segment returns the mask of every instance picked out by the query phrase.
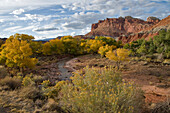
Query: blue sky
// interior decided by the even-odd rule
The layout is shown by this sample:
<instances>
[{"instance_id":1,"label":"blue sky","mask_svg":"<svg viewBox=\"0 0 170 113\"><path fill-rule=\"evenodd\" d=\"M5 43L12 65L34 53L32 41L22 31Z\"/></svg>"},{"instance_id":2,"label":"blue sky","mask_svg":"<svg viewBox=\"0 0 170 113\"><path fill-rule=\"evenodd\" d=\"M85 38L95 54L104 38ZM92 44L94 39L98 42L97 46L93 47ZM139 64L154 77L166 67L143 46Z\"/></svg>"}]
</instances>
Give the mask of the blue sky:
<instances>
[{"instance_id":1,"label":"blue sky","mask_svg":"<svg viewBox=\"0 0 170 113\"><path fill-rule=\"evenodd\" d=\"M106 18L113 18L121 16L131 16L142 19L146 20L147 16L153 16L157 17L161 19L167 17L170 13L170 0L0 0L0 38L7 37L16 33L23 33L27 34L32 35L37 39L50 38L54 38L58 36L69 35L80 35L85 34L89 32L91 28L91 24L99 21L97 20L102 20Z\"/></svg>"}]
</instances>

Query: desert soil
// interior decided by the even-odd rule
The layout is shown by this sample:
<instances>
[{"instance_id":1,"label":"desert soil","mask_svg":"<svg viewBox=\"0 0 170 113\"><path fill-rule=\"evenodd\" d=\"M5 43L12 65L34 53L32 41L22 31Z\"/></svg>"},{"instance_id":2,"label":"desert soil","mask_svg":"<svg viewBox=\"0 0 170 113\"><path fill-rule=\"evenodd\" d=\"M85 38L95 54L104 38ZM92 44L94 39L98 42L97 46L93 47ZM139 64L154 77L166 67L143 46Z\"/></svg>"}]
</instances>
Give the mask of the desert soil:
<instances>
[{"instance_id":1,"label":"desert soil","mask_svg":"<svg viewBox=\"0 0 170 113\"><path fill-rule=\"evenodd\" d=\"M157 103L164 101L166 101L170 96L170 65L166 65L151 63L144 61L136 61L130 60L132 61L123 62L121 65L121 71L124 80L133 82L142 89L145 93L145 100L148 104ZM115 62L109 60L105 58L102 58L98 55L85 55L73 59L67 62L66 61L66 66L70 68L72 71L76 71L82 69L87 66L92 67L98 68L102 68L106 66L115 66Z\"/></svg>"}]
</instances>

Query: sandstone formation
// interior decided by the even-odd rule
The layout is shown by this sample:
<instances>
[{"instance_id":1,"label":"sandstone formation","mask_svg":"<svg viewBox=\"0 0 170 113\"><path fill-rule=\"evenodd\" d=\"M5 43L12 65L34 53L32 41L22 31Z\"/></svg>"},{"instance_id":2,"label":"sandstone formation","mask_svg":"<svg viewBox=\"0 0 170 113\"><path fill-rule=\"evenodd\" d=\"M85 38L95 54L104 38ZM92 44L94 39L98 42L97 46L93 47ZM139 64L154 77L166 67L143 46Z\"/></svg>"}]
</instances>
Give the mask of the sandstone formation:
<instances>
[{"instance_id":1,"label":"sandstone formation","mask_svg":"<svg viewBox=\"0 0 170 113\"><path fill-rule=\"evenodd\" d=\"M154 25L160 21L158 18L153 17L149 17L148 20L149 21L145 21L140 19L134 18L130 16L126 16L125 18L121 17L117 18L108 18L105 20L99 20L98 23L92 24L91 32L85 35L89 37L96 36L105 36L118 37L122 35L128 35L134 33L136 33L140 31L150 27Z\"/></svg>"},{"instance_id":2,"label":"sandstone formation","mask_svg":"<svg viewBox=\"0 0 170 113\"><path fill-rule=\"evenodd\" d=\"M158 23L143 30L137 33L136 33L129 35L123 35L118 38L118 40L120 40L124 43L126 43L134 41L138 39L145 38L143 39L149 40L149 38L153 38L155 36L159 34L159 31L164 29L166 30L170 30L170 14L169 16L163 19L159 22Z\"/></svg>"},{"instance_id":3,"label":"sandstone formation","mask_svg":"<svg viewBox=\"0 0 170 113\"><path fill-rule=\"evenodd\" d=\"M156 23L157 23L161 20L155 17L148 17L147 20L147 22Z\"/></svg>"},{"instance_id":4,"label":"sandstone formation","mask_svg":"<svg viewBox=\"0 0 170 113\"><path fill-rule=\"evenodd\" d=\"M132 16L126 16L125 18L121 17L117 18L108 18L105 20L99 20L98 23L92 24L91 30L92 31L85 35L85 36L89 37L100 36L109 36L117 39L123 41L121 42L126 43L134 41L141 38L145 38L147 40L150 38L159 34L158 32L163 29L167 30L170 29L170 14L169 16L161 20L155 17L148 17L146 21L136 18L130 17Z\"/></svg>"}]
</instances>

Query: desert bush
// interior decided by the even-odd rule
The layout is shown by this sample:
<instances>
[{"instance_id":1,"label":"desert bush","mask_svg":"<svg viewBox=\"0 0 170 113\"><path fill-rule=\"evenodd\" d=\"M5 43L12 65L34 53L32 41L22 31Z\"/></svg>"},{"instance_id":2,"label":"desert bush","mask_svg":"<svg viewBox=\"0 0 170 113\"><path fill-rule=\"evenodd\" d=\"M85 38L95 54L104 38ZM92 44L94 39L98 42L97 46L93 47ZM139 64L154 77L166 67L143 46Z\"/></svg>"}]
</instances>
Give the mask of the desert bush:
<instances>
[{"instance_id":1,"label":"desert bush","mask_svg":"<svg viewBox=\"0 0 170 113\"><path fill-rule=\"evenodd\" d=\"M155 106L151 111L151 113L169 113L170 111L170 102L169 101L165 101L165 102L160 103Z\"/></svg>"},{"instance_id":2,"label":"desert bush","mask_svg":"<svg viewBox=\"0 0 170 113\"><path fill-rule=\"evenodd\" d=\"M8 74L6 69L2 66L0 66L0 79L1 79L5 78Z\"/></svg>"},{"instance_id":3,"label":"desert bush","mask_svg":"<svg viewBox=\"0 0 170 113\"><path fill-rule=\"evenodd\" d=\"M27 76L23 78L22 83L23 86L27 86L35 84L35 82L30 78L32 77Z\"/></svg>"},{"instance_id":4,"label":"desert bush","mask_svg":"<svg viewBox=\"0 0 170 113\"><path fill-rule=\"evenodd\" d=\"M61 81L57 82L55 86L53 86L49 87L50 82L46 80L47 81L43 81L42 85L42 89L44 96L46 96L50 98L54 98L58 97L59 92L61 89L62 85L66 84L65 83L65 81Z\"/></svg>"},{"instance_id":5,"label":"desert bush","mask_svg":"<svg viewBox=\"0 0 170 113\"><path fill-rule=\"evenodd\" d=\"M22 81L23 80L23 76L17 76L19 75L15 76L12 78L20 79Z\"/></svg>"},{"instance_id":6,"label":"desert bush","mask_svg":"<svg viewBox=\"0 0 170 113\"><path fill-rule=\"evenodd\" d=\"M72 85L71 83L66 83L62 85L61 94L61 98L60 103L63 109L67 111L72 112L79 113L77 112L88 113L112 113L110 112L117 113L137 113L142 108L143 100L142 92L131 83L125 83L122 79L120 74L115 72L112 68L104 69L105 70L89 69L88 66L85 70L85 74L82 73L84 72L80 72L74 73L74 77L71 77L72 81Z\"/></svg>"},{"instance_id":7,"label":"desert bush","mask_svg":"<svg viewBox=\"0 0 170 113\"><path fill-rule=\"evenodd\" d=\"M20 92L20 96L25 99L33 99L35 102L38 98L39 99L43 98L42 94L40 90L34 86L26 86L28 87L23 87Z\"/></svg>"},{"instance_id":8,"label":"desert bush","mask_svg":"<svg viewBox=\"0 0 170 113\"><path fill-rule=\"evenodd\" d=\"M45 80L41 83L42 87L43 88L47 88L50 84L51 82L49 80Z\"/></svg>"},{"instance_id":9,"label":"desert bush","mask_svg":"<svg viewBox=\"0 0 170 113\"><path fill-rule=\"evenodd\" d=\"M49 100L48 98L48 100L44 106L42 107L42 111L46 111L48 113L66 113L57 105L59 104L55 102L55 100L50 98Z\"/></svg>"},{"instance_id":10,"label":"desert bush","mask_svg":"<svg viewBox=\"0 0 170 113\"><path fill-rule=\"evenodd\" d=\"M21 87L22 83L21 85L21 79L9 77L8 76L6 77L5 78L0 80L0 85L6 85L11 89L13 90L17 88Z\"/></svg>"},{"instance_id":11,"label":"desert bush","mask_svg":"<svg viewBox=\"0 0 170 113\"><path fill-rule=\"evenodd\" d=\"M131 44L127 43L125 44L124 44L123 48L126 49L130 49L130 45Z\"/></svg>"},{"instance_id":12,"label":"desert bush","mask_svg":"<svg viewBox=\"0 0 170 113\"><path fill-rule=\"evenodd\" d=\"M34 76L33 76L32 80L37 84L44 82L43 81L43 80L42 76L38 76L36 75Z\"/></svg>"},{"instance_id":13,"label":"desert bush","mask_svg":"<svg viewBox=\"0 0 170 113\"><path fill-rule=\"evenodd\" d=\"M125 48L126 48L130 49L136 53L136 55L142 56L143 55L153 55L154 53L158 53L163 55L165 58L169 58L170 54L169 52L170 50L170 45L169 47L170 39L170 30L168 31L164 30L160 30L162 31L159 31L159 35L158 36L154 36L153 39L151 39L147 41L143 39L140 39L129 44L125 44L124 47Z\"/></svg>"}]
</instances>

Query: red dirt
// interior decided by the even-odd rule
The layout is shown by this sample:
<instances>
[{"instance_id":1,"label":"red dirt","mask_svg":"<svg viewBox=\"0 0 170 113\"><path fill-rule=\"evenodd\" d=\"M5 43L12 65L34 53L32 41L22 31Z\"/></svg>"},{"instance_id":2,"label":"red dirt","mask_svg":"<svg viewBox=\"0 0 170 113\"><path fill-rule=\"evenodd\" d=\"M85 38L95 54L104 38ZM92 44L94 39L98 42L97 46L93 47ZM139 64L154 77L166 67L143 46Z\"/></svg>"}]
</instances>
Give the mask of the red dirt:
<instances>
[{"instance_id":1,"label":"red dirt","mask_svg":"<svg viewBox=\"0 0 170 113\"><path fill-rule=\"evenodd\" d=\"M125 81L132 81L144 91L145 101L147 104L154 103L158 103L168 100L166 99L170 97L170 86L169 88L170 83L169 78L170 80L170 66L162 66L154 64L143 65L143 63L141 62L131 61L131 63L127 62L123 65L125 65L123 71L122 70L123 79L125 79ZM81 69L87 65L95 65L98 61L100 65L101 64L104 62L109 64L108 65L114 65L110 60L110 64L108 62L107 60L100 58L96 58L96 56L87 55L85 56L81 56L77 58L75 58L66 63L68 67L72 67L74 70L75 71ZM97 67L95 68L99 68L101 67ZM92 59L92 63L91 61ZM163 87L160 87L161 86Z\"/></svg>"}]
</instances>

